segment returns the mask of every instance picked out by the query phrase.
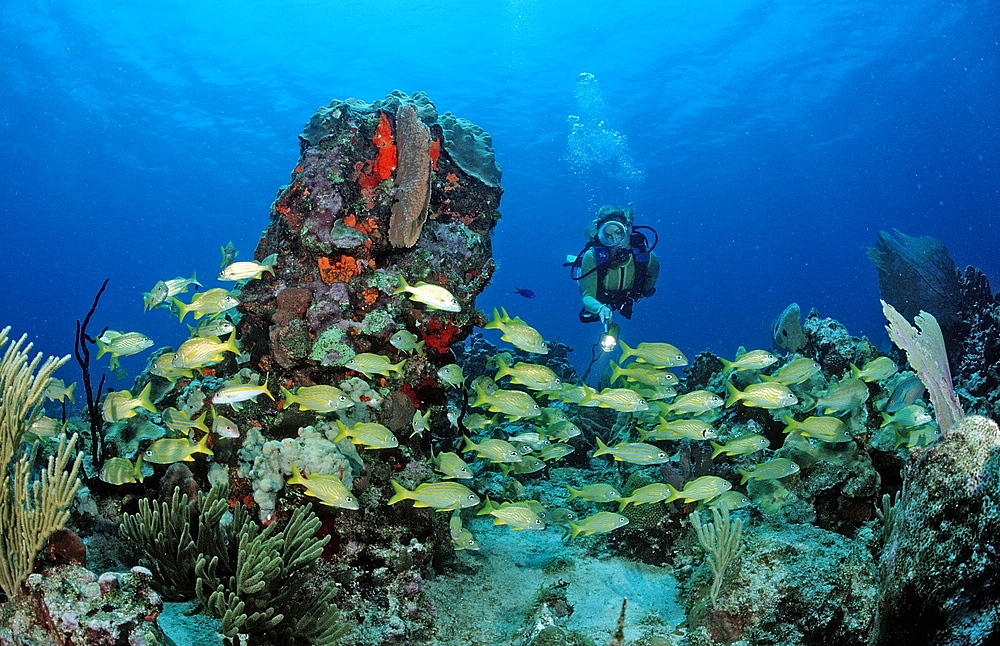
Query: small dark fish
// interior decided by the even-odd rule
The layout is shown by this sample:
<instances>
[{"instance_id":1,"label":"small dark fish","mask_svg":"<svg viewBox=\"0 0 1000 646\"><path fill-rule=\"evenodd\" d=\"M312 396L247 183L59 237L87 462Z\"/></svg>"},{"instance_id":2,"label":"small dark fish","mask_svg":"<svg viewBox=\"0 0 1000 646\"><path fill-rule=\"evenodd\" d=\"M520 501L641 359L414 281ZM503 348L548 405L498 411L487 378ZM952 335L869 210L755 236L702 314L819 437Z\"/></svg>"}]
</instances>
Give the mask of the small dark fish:
<instances>
[{"instance_id":1,"label":"small dark fish","mask_svg":"<svg viewBox=\"0 0 1000 646\"><path fill-rule=\"evenodd\" d=\"M522 296L526 298L534 298L536 294L532 291L527 289L520 288L516 288L515 293Z\"/></svg>"}]
</instances>

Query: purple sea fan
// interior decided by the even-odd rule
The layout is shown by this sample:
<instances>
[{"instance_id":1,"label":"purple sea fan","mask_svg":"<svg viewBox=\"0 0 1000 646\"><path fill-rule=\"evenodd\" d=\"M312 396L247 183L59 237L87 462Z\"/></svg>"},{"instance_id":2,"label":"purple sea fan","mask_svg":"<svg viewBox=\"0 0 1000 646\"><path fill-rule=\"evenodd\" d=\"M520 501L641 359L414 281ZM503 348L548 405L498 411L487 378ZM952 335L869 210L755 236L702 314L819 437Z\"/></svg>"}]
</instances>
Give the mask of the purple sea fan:
<instances>
[{"instance_id":1,"label":"purple sea fan","mask_svg":"<svg viewBox=\"0 0 1000 646\"><path fill-rule=\"evenodd\" d=\"M898 347L906 352L907 358L917 375L927 388L940 430L943 434L965 415L960 402L954 391L952 379L942 332L938 323L934 316L924 311L920 312L914 320L920 332L889 304L881 300L882 307L889 324L886 328L890 338Z\"/></svg>"}]
</instances>

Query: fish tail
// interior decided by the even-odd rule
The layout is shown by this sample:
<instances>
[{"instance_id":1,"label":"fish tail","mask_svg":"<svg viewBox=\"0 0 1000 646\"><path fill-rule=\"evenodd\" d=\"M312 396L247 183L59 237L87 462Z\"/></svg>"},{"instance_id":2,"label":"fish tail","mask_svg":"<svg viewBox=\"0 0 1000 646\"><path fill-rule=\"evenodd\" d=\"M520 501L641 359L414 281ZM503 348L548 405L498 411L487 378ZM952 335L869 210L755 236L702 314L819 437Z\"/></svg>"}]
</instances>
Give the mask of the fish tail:
<instances>
[{"instance_id":1,"label":"fish tail","mask_svg":"<svg viewBox=\"0 0 1000 646\"><path fill-rule=\"evenodd\" d=\"M598 435L596 439L598 445L598 449L593 453L593 457L608 454L610 453L610 449L602 440Z\"/></svg>"},{"instance_id":2,"label":"fish tail","mask_svg":"<svg viewBox=\"0 0 1000 646\"><path fill-rule=\"evenodd\" d=\"M802 411L809 411L815 409L818 404L817 398L813 396L808 393L803 392L802 395L803 407Z\"/></svg>"},{"instance_id":3,"label":"fish tail","mask_svg":"<svg viewBox=\"0 0 1000 646\"><path fill-rule=\"evenodd\" d=\"M340 419L335 420L339 432L332 441L335 443L341 440L348 438L349 434L348 429Z\"/></svg>"},{"instance_id":4,"label":"fish tail","mask_svg":"<svg viewBox=\"0 0 1000 646\"><path fill-rule=\"evenodd\" d=\"M742 394L730 381L726 381L726 387L729 395L725 402L725 407L729 407L737 402Z\"/></svg>"},{"instance_id":5,"label":"fish tail","mask_svg":"<svg viewBox=\"0 0 1000 646\"><path fill-rule=\"evenodd\" d=\"M504 361L500 355L496 355L496 362L498 370L494 380L498 380L503 377L512 375L510 368Z\"/></svg>"},{"instance_id":6,"label":"fish tail","mask_svg":"<svg viewBox=\"0 0 1000 646\"><path fill-rule=\"evenodd\" d=\"M236 344L235 334L231 334L225 343L223 347L223 351L228 351L232 352L237 355L239 355L240 351Z\"/></svg>"},{"instance_id":7,"label":"fish tail","mask_svg":"<svg viewBox=\"0 0 1000 646\"><path fill-rule=\"evenodd\" d=\"M682 497L682 493L678 490L671 484L666 484L667 488L669 492L669 496L662 502L668 503L678 499Z\"/></svg>"},{"instance_id":8,"label":"fish tail","mask_svg":"<svg viewBox=\"0 0 1000 646\"><path fill-rule=\"evenodd\" d=\"M177 307L178 311L179 322L183 322L183 320L186 315L190 310L189 305L183 302L176 297L172 297L171 302Z\"/></svg>"},{"instance_id":9,"label":"fish tail","mask_svg":"<svg viewBox=\"0 0 1000 646\"><path fill-rule=\"evenodd\" d=\"M467 452L476 450L476 445L467 436L463 435L464 445L461 451L463 453L467 453Z\"/></svg>"},{"instance_id":10,"label":"fish tail","mask_svg":"<svg viewBox=\"0 0 1000 646\"><path fill-rule=\"evenodd\" d=\"M716 442L709 441L710 446L714 449L710 459L715 459L719 454L724 452L724 447Z\"/></svg>"},{"instance_id":11,"label":"fish tail","mask_svg":"<svg viewBox=\"0 0 1000 646\"><path fill-rule=\"evenodd\" d=\"M571 487L570 488L567 484L567 488L570 493L568 500L571 500L580 496L581 492L580 490L576 490Z\"/></svg>"},{"instance_id":12,"label":"fish tail","mask_svg":"<svg viewBox=\"0 0 1000 646\"><path fill-rule=\"evenodd\" d=\"M629 498L621 498L623 499L619 499L619 512L623 511L632 500Z\"/></svg>"},{"instance_id":13,"label":"fish tail","mask_svg":"<svg viewBox=\"0 0 1000 646\"><path fill-rule=\"evenodd\" d=\"M480 407L486 404L490 404L491 402L487 393L483 390L481 385L477 383L476 386L476 398L471 406L476 407Z\"/></svg>"},{"instance_id":14,"label":"fish tail","mask_svg":"<svg viewBox=\"0 0 1000 646\"><path fill-rule=\"evenodd\" d=\"M502 321L498 309L493 307L493 317L484 327L484 329L501 329L501 325Z\"/></svg>"},{"instance_id":15,"label":"fish tail","mask_svg":"<svg viewBox=\"0 0 1000 646\"><path fill-rule=\"evenodd\" d=\"M211 435L210 433L205 433L193 449L192 453L196 452L200 452L210 456L214 454L213 450L208 447L208 442Z\"/></svg>"},{"instance_id":16,"label":"fish tail","mask_svg":"<svg viewBox=\"0 0 1000 646\"><path fill-rule=\"evenodd\" d=\"M292 463L291 468L291 475L285 481L285 485L292 484L296 484L305 485L306 483L302 477L299 469L295 463Z\"/></svg>"},{"instance_id":17,"label":"fish tail","mask_svg":"<svg viewBox=\"0 0 1000 646\"><path fill-rule=\"evenodd\" d=\"M282 385L279 384L279 388L280 394L283 400L281 408L287 408L296 402L295 395L292 393Z\"/></svg>"},{"instance_id":18,"label":"fish tail","mask_svg":"<svg viewBox=\"0 0 1000 646\"><path fill-rule=\"evenodd\" d=\"M742 474L741 475L741 479L740 484L741 485L745 484L750 478L750 473L742 469L737 469L738 473Z\"/></svg>"},{"instance_id":19,"label":"fish tail","mask_svg":"<svg viewBox=\"0 0 1000 646\"><path fill-rule=\"evenodd\" d=\"M74 392L77 384L77 382L73 382L66 390L66 395L73 404L75 404Z\"/></svg>"},{"instance_id":20,"label":"fish tail","mask_svg":"<svg viewBox=\"0 0 1000 646\"><path fill-rule=\"evenodd\" d=\"M191 428L196 428L208 434L209 430L205 422L208 411L206 410L198 417L192 420L197 423ZM213 410L213 416L215 415Z\"/></svg>"},{"instance_id":21,"label":"fish tail","mask_svg":"<svg viewBox=\"0 0 1000 646\"><path fill-rule=\"evenodd\" d=\"M273 276L275 275L274 271L274 267L276 266L278 258L278 253L273 253L261 260L261 264L267 267L262 273L269 273Z\"/></svg>"},{"instance_id":22,"label":"fish tail","mask_svg":"<svg viewBox=\"0 0 1000 646\"><path fill-rule=\"evenodd\" d=\"M398 276L399 285L393 293L394 294L399 294L404 293L410 290L410 286L402 275Z\"/></svg>"},{"instance_id":23,"label":"fish tail","mask_svg":"<svg viewBox=\"0 0 1000 646\"><path fill-rule=\"evenodd\" d=\"M733 364L734 363L720 357L716 357L723 365L723 369L722 373L725 374L733 369Z\"/></svg>"},{"instance_id":24,"label":"fish tail","mask_svg":"<svg viewBox=\"0 0 1000 646\"><path fill-rule=\"evenodd\" d=\"M890 423L892 419L890 415L883 411L884 412L880 412L883 421L879 428L884 427Z\"/></svg>"},{"instance_id":25,"label":"fish tail","mask_svg":"<svg viewBox=\"0 0 1000 646\"><path fill-rule=\"evenodd\" d=\"M390 364L389 371L394 372L402 376L402 369L406 361L405 359L395 364Z\"/></svg>"},{"instance_id":26,"label":"fish tail","mask_svg":"<svg viewBox=\"0 0 1000 646\"><path fill-rule=\"evenodd\" d=\"M574 538L584 531L583 527L574 523L570 521L568 524L570 532L569 537L570 539Z\"/></svg>"},{"instance_id":27,"label":"fish tail","mask_svg":"<svg viewBox=\"0 0 1000 646\"><path fill-rule=\"evenodd\" d=\"M99 359L102 356L106 353L109 352L108 347L101 339L97 339L96 343L99 351L95 358Z\"/></svg>"},{"instance_id":28,"label":"fish tail","mask_svg":"<svg viewBox=\"0 0 1000 646\"><path fill-rule=\"evenodd\" d=\"M142 390L137 398L140 407L157 414L158 411L151 401L150 398L151 388L152 382L147 382L146 386Z\"/></svg>"},{"instance_id":29,"label":"fish tail","mask_svg":"<svg viewBox=\"0 0 1000 646\"><path fill-rule=\"evenodd\" d=\"M268 387L269 377L269 373L267 373L264 384L262 385L263 393L267 395L272 401L276 401L274 395L270 392ZM229 338L232 340L232 337Z\"/></svg>"},{"instance_id":30,"label":"fish tail","mask_svg":"<svg viewBox=\"0 0 1000 646\"><path fill-rule=\"evenodd\" d=\"M860 377L862 372L855 364L849 362L850 373L851 371L852 378L856 379Z\"/></svg>"},{"instance_id":31,"label":"fish tail","mask_svg":"<svg viewBox=\"0 0 1000 646\"><path fill-rule=\"evenodd\" d=\"M786 414L781 417L786 422L786 426L783 430L783 433L790 433L796 427L797 423L791 416Z\"/></svg>"},{"instance_id":32,"label":"fish tail","mask_svg":"<svg viewBox=\"0 0 1000 646\"><path fill-rule=\"evenodd\" d=\"M611 369L611 377L610 381L613 383L620 378L624 376L624 372L622 368L612 360L608 363Z\"/></svg>"},{"instance_id":33,"label":"fish tail","mask_svg":"<svg viewBox=\"0 0 1000 646\"><path fill-rule=\"evenodd\" d=\"M193 271L192 275L190 279L188 279L188 282L199 287L203 286L202 285L197 279L196 275L196 271Z\"/></svg>"},{"instance_id":34,"label":"fish tail","mask_svg":"<svg viewBox=\"0 0 1000 646\"><path fill-rule=\"evenodd\" d=\"M411 492L394 480L390 481L395 493L389 500L387 504L391 505L401 501L411 498Z\"/></svg>"},{"instance_id":35,"label":"fish tail","mask_svg":"<svg viewBox=\"0 0 1000 646\"><path fill-rule=\"evenodd\" d=\"M618 343L622 350L622 354L620 355L618 363L620 364L624 363L624 360L629 357L635 356L635 350L629 347L623 340L619 339Z\"/></svg>"},{"instance_id":36,"label":"fish tail","mask_svg":"<svg viewBox=\"0 0 1000 646\"><path fill-rule=\"evenodd\" d=\"M487 495L485 501L483 508L477 511L476 515L487 515L496 510L497 508L491 501Z\"/></svg>"}]
</instances>

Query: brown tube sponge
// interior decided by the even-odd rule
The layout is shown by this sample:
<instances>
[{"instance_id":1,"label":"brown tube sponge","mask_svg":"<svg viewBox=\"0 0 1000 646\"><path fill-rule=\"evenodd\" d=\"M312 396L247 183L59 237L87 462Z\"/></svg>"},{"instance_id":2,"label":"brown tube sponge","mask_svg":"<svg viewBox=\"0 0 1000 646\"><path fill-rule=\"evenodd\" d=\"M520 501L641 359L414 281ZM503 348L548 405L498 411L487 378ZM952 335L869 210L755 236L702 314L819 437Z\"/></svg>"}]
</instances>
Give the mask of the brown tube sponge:
<instances>
[{"instance_id":1,"label":"brown tube sponge","mask_svg":"<svg viewBox=\"0 0 1000 646\"><path fill-rule=\"evenodd\" d=\"M396 139L398 150L396 174L396 193L392 204L389 231L389 241L395 247L410 247L415 244L426 220L430 196L431 158L430 154L431 140L429 128L419 120L415 107L411 104L405 104L396 113Z\"/></svg>"}]
</instances>

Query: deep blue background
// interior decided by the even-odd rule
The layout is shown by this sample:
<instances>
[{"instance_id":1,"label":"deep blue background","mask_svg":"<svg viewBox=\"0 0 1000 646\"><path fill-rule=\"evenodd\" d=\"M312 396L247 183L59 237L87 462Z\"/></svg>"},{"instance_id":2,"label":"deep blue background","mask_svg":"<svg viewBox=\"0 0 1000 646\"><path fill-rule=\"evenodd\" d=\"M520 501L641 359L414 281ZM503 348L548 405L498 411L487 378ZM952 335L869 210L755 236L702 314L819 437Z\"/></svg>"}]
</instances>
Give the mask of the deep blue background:
<instances>
[{"instance_id":1,"label":"deep blue background","mask_svg":"<svg viewBox=\"0 0 1000 646\"><path fill-rule=\"evenodd\" d=\"M232 239L246 260L268 222L268 206L297 161L299 131L318 106L351 96L372 101L395 89L428 92L439 108L470 119L492 134L505 190L494 246L500 269L477 305L485 310L498 305L577 348L575 362L585 366L598 330L578 323L579 295L560 263L584 243L581 230L602 203L632 204L639 222L658 228L663 269L656 298L641 303L622 335L628 341L670 341L692 355L706 347L730 357L739 345L770 347L770 321L793 300L885 345L875 272L864 252L881 228L938 237L960 265L975 264L1000 283L998 165L1000 150L1000 11L991 2L776 2L625 0L372 2L160 0L140 3L105 0L4 1L0 6L0 270L0 324L29 334L47 354L71 352L74 320L83 316L103 278L112 278L93 327L143 331L161 345L178 344L187 332L163 310L143 314L140 294L161 279L192 273L209 280L218 270L219 246ZM512 294L516 286L535 290L533 301ZM571 136L571 114L587 136ZM134 374L144 362L135 358L123 362Z\"/></svg>"}]
</instances>

